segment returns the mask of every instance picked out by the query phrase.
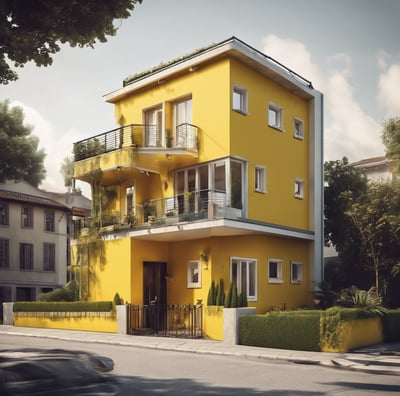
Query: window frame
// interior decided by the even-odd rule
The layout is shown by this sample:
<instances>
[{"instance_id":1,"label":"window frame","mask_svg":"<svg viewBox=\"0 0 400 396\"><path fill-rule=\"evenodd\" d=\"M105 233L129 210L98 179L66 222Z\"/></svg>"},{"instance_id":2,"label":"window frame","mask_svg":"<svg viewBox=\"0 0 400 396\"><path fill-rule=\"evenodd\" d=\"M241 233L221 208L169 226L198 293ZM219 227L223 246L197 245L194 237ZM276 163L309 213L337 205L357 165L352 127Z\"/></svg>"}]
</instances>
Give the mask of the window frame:
<instances>
[{"instance_id":1,"label":"window frame","mask_svg":"<svg viewBox=\"0 0 400 396\"><path fill-rule=\"evenodd\" d=\"M202 284L202 276L201 261L199 260L189 260L187 263L187 288L201 288ZM197 279L195 279L195 274L197 274ZM197 273L196 273L195 272L197 269Z\"/></svg>"},{"instance_id":2,"label":"window frame","mask_svg":"<svg viewBox=\"0 0 400 396\"><path fill-rule=\"evenodd\" d=\"M272 258L268 259L268 283L273 283L280 284L284 283L283 276L283 260L281 259L277 259ZM272 277L271 274L271 269L270 265L273 263L277 263L276 272L276 277Z\"/></svg>"},{"instance_id":3,"label":"window frame","mask_svg":"<svg viewBox=\"0 0 400 396\"><path fill-rule=\"evenodd\" d=\"M26 205L22 205L21 208L21 227L24 228L33 228L34 226L34 209L32 206ZM26 213L25 210L29 210Z\"/></svg>"},{"instance_id":4,"label":"window frame","mask_svg":"<svg viewBox=\"0 0 400 396\"><path fill-rule=\"evenodd\" d=\"M45 209L44 212L44 231L47 232L55 232L55 211L50 209Z\"/></svg>"},{"instance_id":5,"label":"window frame","mask_svg":"<svg viewBox=\"0 0 400 396\"><path fill-rule=\"evenodd\" d=\"M244 115L248 115L248 91L247 89L236 84L234 84L232 90L232 110L240 113ZM235 107L235 94L240 96L239 97L239 107Z\"/></svg>"},{"instance_id":6,"label":"window frame","mask_svg":"<svg viewBox=\"0 0 400 396\"><path fill-rule=\"evenodd\" d=\"M304 199L305 193L305 183L304 179L296 178L295 177L294 186L294 197L298 199Z\"/></svg>"},{"instance_id":7,"label":"window frame","mask_svg":"<svg viewBox=\"0 0 400 396\"><path fill-rule=\"evenodd\" d=\"M48 272L55 272L55 262L56 250L56 246L54 243L50 243L44 242L43 245L43 271Z\"/></svg>"},{"instance_id":8,"label":"window frame","mask_svg":"<svg viewBox=\"0 0 400 396\"><path fill-rule=\"evenodd\" d=\"M255 168L255 190L256 192L265 193L267 192L266 183L266 166L256 165Z\"/></svg>"},{"instance_id":9,"label":"window frame","mask_svg":"<svg viewBox=\"0 0 400 396\"><path fill-rule=\"evenodd\" d=\"M34 257L34 248L33 244L29 243L20 243L20 246L19 269L23 271L32 271L33 269ZM24 250L28 248L28 246L30 251L28 253Z\"/></svg>"},{"instance_id":10,"label":"window frame","mask_svg":"<svg viewBox=\"0 0 400 396\"><path fill-rule=\"evenodd\" d=\"M5 238L0 238L0 268L4 269L10 267L10 246L9 239Z\"/></svg>"},{"instance_id":11,"label":"window frame","mask_svg":"<svg viewBox=\"0 0 400 396\"><path fill-rule=\"evenodd\" d=\"M297 117L294 117L293 124L294 132L294 136L295 138L300 140L304 140L304 121L301 119ZM297 129L296 126L298 125L300 126L301 134L297 133Z\"/></svg>"},{"instance_id":12,"label":"window frame","mask_svg":"<svg viewBox=\"0 0 400 396\"><path fill-rule=\"evenodd\" d=\"M257 285L258 281L257 262L257 259L253 258L248 258L232 256L230 259L230 281L233 282L233 264L235 261L239 268L240 265L240 270L237 271L237 276L236 283L238 294L239 296L242 292L242 265L245 264L246 282L246 295L248 301L258 301L258 289ZM253 284L254 286L254 294L250 296L250 283L251 285L250 278L251 272L255 273L254 274ZM251 271L250 266L254 264L254 271Z\"/></svg>"},{"instance_id":13,"label":"window frame","mask_svg":"<svg viewBox=\"0 0 400 396\"><path fill-rule=\"evenodd\" d=\"M1 201L0 202L0 226L9 226L9 205L7 202Z\"/></svg>"},{"instance_id":14,"label":"window frame","mask_svg":"<svg viewBox=\"0 0 400 396\"><path fill-rule=\"evenodd\" d=\"M268 126L283 132L283 107L273 102L269 102L268 105ZM275 123L274 125L271 121L270 112L274 112L275 114Z\"/></svg>"},{"instance_id":15,"label":"window frame","mask_svg":"<svg viewBox=\"0 0 400 396\"><path fill-rule=\"evenodd\" d=\"M290 265L291 283L294 284L302 284L304 279L304 266L303 262L297 261L291 261ZM295 267L298 267L297 271L297 276L296 279L293 275L293 271Z\"/></svg>"}]
</instances>

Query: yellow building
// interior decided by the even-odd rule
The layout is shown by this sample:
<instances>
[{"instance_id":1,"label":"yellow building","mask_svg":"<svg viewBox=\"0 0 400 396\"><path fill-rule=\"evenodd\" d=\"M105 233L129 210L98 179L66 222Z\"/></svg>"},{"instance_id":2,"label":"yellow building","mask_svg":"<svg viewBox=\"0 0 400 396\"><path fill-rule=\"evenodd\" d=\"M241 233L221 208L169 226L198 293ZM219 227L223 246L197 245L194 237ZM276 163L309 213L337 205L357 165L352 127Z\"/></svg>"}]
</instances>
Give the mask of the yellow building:
<instances>
[{"instance_id":1,"label":"yellow building","mask_svg":"<svg viewBox=\"0 0 400 396\"><path fill-rule=\"evenodd\" d=\"M239 293L246 293L249 305L261 313L275 308L291 308L312 305L312 290L322 277L322 187L322 94L314 89L311 83L283 65L236 38L232 38L123 80L123 87L106 95L104 100L114 105L118 128L75 143L74 178L91 183L93 196L93 216L101 230L102 248L88 255L88 297L93 300L111 300L117 291L126 302L141 305L156 301L160 304L194 304L201 299L205 307L211 282L224 280L226 293L231 281L236 282Z\"/></svg>"}]
</instances>

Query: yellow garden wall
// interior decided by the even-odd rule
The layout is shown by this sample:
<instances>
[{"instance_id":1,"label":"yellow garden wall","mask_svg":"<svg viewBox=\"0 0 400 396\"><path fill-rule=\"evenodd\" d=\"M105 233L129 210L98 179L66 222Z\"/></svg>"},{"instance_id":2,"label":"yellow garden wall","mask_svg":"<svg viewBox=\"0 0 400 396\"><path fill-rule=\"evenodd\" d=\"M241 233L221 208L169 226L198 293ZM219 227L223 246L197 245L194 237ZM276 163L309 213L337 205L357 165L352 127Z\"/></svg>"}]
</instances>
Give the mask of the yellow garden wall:
<instances>
[{"instance_id":1,"label":"yellow garden wall","mask_svg":"<svg viewBox=\"0 0 400 396\"><path fill-rule=\"evenodd\" d=\"M115 316L111 316L107 317L103 315L99 315L98 313L93 313L93 316L67 317L52 317L30 316L14 316L14 325L18 327L24 327L45 328L56 329L77 330L116 333L117 331L117 321Z\"/></svg>"},{"instance_id":2,"label":"yellow garden wall","mask_svg":"<svg viewBox=\"0 0 400 396\"><path fill-rule=\"evenodd\" d=\"M224 340L224 324L223 307L215 306L209 306L211 307L203 306L203 337L216 340Z\"/></svg>"},{"instance_id":3,"label":"yellow garden wall","mask_svg":"<svg viewBox=\"0 0 400 396\"><path fill-rule=\"evenodd\" d=\"M321 350L324 352L346 352L353 349L376 344L384 342L383 335L381 318L371 318L367 319L353 320L349 322L340 322L336 330L337 337L336 337L335 342L328 342L321 334Z\"/></svg>"}]
</instances>

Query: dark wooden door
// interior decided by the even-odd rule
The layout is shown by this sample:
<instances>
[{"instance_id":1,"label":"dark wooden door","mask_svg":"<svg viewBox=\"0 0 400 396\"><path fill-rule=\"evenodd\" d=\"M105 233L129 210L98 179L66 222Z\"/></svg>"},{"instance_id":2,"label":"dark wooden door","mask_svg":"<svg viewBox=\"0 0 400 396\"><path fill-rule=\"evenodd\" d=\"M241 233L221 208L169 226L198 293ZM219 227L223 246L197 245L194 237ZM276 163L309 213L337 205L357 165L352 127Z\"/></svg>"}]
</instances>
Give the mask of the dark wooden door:
<instances>
[{"instance_id":1,"label":"dark wooden door","mask_svg":"<svg viewBox=\"0 0 400 396\"><path fill-rule=\"evenodd\" d=\"M165 329L166 323L167 306L166 279L166 263L162 262L143 262L143 304L148 307L147 326L157 332Z\"/></svg>"}]
</instances>

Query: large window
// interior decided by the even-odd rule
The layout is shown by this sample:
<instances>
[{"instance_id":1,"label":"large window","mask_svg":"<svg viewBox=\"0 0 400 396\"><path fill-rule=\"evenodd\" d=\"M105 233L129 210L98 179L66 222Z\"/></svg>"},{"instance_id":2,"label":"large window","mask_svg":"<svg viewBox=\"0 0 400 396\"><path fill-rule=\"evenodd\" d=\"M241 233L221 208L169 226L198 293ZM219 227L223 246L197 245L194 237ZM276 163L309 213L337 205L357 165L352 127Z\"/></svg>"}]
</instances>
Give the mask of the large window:
<instances>
[{"instance_id":1,"label":"large window","mask_svg":"<svg viewBox=\"0 0 400 396\"><path fill-rule=\"evenodd\" d=\"M246 114L248 113L248 97L247 90L244 88L234 85L233 89L232 106L233 110Z\"/></svg>"},{"instance_id":2,"label":"large window","mask_svg":"<svg viewBox=\"0 0 400 396\"><path fill-rule=\"evenodd\" d=\"M246 293L248 301L257 301L257 261L254 259L239 258L233 257L231 259L231 281L236 282L238 293Z\"/></svg>"},{"instance_id":3,"label":"large window","mask_svg":"<svg viewBox=\"0 0 400 396\"><path fill-rule=\"evenodd\" d=\"M175 132L176 146L179 147L185 147L192 148L197 147L197 134L193 128L192 123L192 98L188 98L174 103L173 124L173 128Z\"/></svg>"},{"instance_id":4,"label":"large window","mask_svg":"<svg viewBox=\"0 0 400 396\"><path fill-rule=\"evenodd\" d=\"M4 202L0 202L0 225L4 226L8 226L9 224L9 206L8 204Z\"/></svg>"},{"instance_id":5,"label":"large window","mask_svg":"<svg viewBox=\"0 0 400 396\"><path fill-rule=\"evenodd\" d=\"M21 226L24 228L33 228L33 207L27 206L22 206L21 211Z\"/></svg>"},{"instance_id":6,"label":"large window","mask_svg":"<svg viewBox=\"0 0 400 396\"><path fill-rule=\"evenodd\" d=\"M9 266L9 241L10 240L1 238L0 241L0 268L8 268Z\"/></svg>"},{"instance_id":7,"label":"large window","mask_svg":"<svg viewBox=\"0 0 400 396\"><path fill-rule=\"evenodd\" d=\"M33 270L33 244L27 243L20 243L20 269L23 270Z\"/></svg>"},{"instance_id":8,"label":"large window","mask_svg":"<svg viewBox=\"0 0 400 396\"><path fill-rule=\"evenodd\" d=\"M45 218L45 231L52 232L56 231L55 230L55 214L54 210L45 210L44 214Z\"/></svg>"},{"instance_id":9,"label":"large window","mask_svg":"<svg viewBox=\"0 0 400 396\"><path fill-rule=\"evenodd\" d=\"M271 283L283 283L282 266L282 260L276 259L269 259L268 262L268 282Z\"/></svg>"},{"instance_id":10,"label":"large window","mask_svg":"<svg viewBox=\"0 0 400 396\"><path fill-rule=\"evenodd\" d=\"M162 140L162 129L163 115L162 108L163 107L160 106L150 109L145 112L145 147L160 147Z\"/></svg>"},{"instance_id":11,"label":"large window","mask_svg":"<svg viewBox=\"0 0 400 396\"><path fill-rule=\"evenodd\" d=\"M51 243L44 243L43 246L43 270L46 271L50 271L54 272L55 270L55 244Z\"/></svg>"}]
</instances>

